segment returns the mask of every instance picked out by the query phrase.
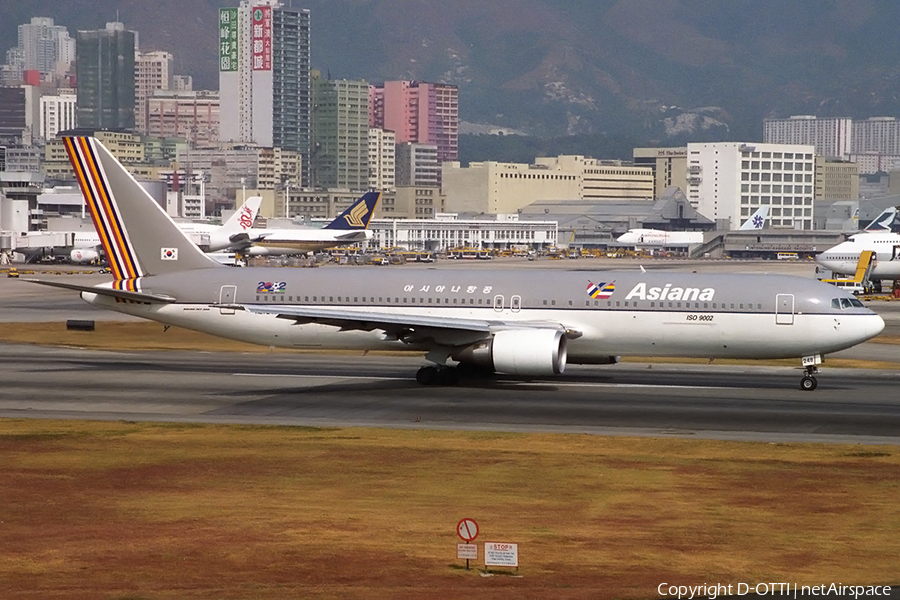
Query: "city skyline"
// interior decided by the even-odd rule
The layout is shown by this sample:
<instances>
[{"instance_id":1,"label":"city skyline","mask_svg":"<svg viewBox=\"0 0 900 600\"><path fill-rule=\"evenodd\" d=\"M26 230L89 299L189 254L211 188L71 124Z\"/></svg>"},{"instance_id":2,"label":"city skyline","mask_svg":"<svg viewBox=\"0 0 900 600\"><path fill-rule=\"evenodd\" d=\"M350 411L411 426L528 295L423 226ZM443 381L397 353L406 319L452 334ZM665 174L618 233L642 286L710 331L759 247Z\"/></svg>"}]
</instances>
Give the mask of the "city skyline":
<instances>
[{"instance_id":1,"label":"city skyline","mask_svg":"<svg viewBox=\"0 0 900 600\"><path fill-rule=\"evenodd\" d=\"M309 8L316 25L311 41L312 67L339 79L378 81L419 80L458 85L465 102L460 108L461 133L500 131L551 137L564 135L629 136L641 146L652 140L693 141L760 139L762 119L804 114L858 118L897 115L895 97L900 96L900 69L891 59L900 45L889 24L900 21L900 6L886 1L817 3L797 1L785 7L763 2L750 9L741 4L674 0L651 12L641 2L513 0L452 6L428 0L407 6L397 0L293 2L293 7ZM26 4L0 0L3 13L11 18L0 24L0 39L12 46L15 26L35 15L50 16L73 32L80 28L98 28L118 15L127 27L141 31L141 50L165 50L174 53L176 72L195 76L195 89L215 89L216 33L210 30L217 8L238 2L187 0L173 19L173 9L146 3L104 1L59 3L37 0Z\"/></svg>"}]
</instances>

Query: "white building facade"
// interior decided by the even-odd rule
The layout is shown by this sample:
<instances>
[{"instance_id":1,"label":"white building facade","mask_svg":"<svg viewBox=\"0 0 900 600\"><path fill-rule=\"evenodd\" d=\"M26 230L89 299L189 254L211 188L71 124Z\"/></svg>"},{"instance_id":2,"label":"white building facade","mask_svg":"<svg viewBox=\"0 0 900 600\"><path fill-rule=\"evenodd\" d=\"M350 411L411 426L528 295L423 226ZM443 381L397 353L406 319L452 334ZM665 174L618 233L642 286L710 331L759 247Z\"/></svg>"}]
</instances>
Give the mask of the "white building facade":
<instances>
[{"instance_id":1,"label":"white building facade","mask_svg":"<svg viewBox=\"0 0 900 600\"><path fill-rule=\"evenodd\" d=\"M843 158L847 157L852 151L854 125L851 118L820 118L808 115L799 115L784 119L764 119L764 143L771 144L787 144L814 145L816 154L821 156Z\"/></svg>"},{"instance_id":2,"label":"white building facade","mask_svg":"<svg viewBox=\"0 0 900 600\"><path fill-rule=\"evenodd\" d=\"M688 143L688 188L685 193L694 209L711 219L729 221L731 230L736 229L761 206L769 206L769 226L809 230L813 229L813 206L815 190L815 148L811 145L757 144L732 142L716 143Z\"/></svg>"},{"instance_id":3,"label":"white building facade","mask_svg":"<svg viewBox=\"0 0 900 600\"><path fill-rule=\"evenodd\" d=\"M372 219L369 228L373 233L373 240L369 242L369 247L402 247L409 250L440 251L456 248L498 249L517 247L533 249L556 247L558 238L558 225L556 221L519 221L516 215L499 215L494 219L480 219L476 220L460 219L454 214L444 214L432 219Z\"/></svg>"},{"instance_id":4,"label":"white building facade","mask_svg":"<svg viewBox=\"0 0 900 600\"><path fill-rule=\"evenodd\" d=\"M76 119L77 97L73 89L66 94L61 91L60 95L40 97L40 112L39 135L41 139L46 140L54 139L58 132L76 128Z\"/></svg>"}]
</instances>

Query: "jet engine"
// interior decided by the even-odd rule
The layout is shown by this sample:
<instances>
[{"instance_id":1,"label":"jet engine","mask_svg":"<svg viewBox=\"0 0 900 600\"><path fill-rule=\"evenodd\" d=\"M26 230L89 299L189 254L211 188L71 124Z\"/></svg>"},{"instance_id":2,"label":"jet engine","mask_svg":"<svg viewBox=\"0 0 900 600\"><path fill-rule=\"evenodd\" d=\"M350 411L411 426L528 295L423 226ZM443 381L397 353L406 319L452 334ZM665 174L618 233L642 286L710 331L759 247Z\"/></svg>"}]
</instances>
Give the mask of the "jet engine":
<instances>
[{"instance_id":1,"label":"jet engine","mask_svg":"<svg viewBox=\"0 0 900 600\"><path fill-rule=\"evenodd\" d=\"M549 329L521 329L497 331L490 339L482 340L459 350L452 355L452 359L507 374L543 376L561 374L565 369L567 354L567 340L563 330Z\"/></svg>"},{"instance_id":2,"label":"jet engine","mask_svg":"<svg viewBox=\"0 0 900 600\"><path fill-rule=\"evenodd\" d=\"M73 249L70 253L70 260L74 263L78 264L91 263L99 259L99 254L96 250L90 249Z\"/></svg>"}]
</instances>

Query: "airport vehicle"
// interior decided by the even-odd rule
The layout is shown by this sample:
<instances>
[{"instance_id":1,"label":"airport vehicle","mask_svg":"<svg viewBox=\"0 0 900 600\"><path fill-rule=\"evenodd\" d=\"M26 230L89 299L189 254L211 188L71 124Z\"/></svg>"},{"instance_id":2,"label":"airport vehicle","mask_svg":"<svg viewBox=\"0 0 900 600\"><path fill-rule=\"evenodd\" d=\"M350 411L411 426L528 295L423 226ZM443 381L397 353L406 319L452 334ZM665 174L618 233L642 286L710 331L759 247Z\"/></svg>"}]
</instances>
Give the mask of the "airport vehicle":
<instances>
[{"instance_id":1,"label":"airport vehicle","mask_svg":"<svg viewBox=\"0 0 900 600\"><path fill-rule=\"evenodd\" d=\"M798 260L799 256L797 252L777 252L777 260Z\"/></svg>"},{"instance_id":2,"label":"airport vehicle","mask_svg":"<svg viewBox=\"0 0 900 600\"><path fill-rule=\"evenodd\" d=\"M869 293L869 291L863 282L850 278L834 278L832 279L821 279L822 282L831 284L852 294L857 296L863 294Z\"/></svg>"},{"instance_id":3,"label":"airport vehicle","mask_svg":"<svg viewBox=\"0 0 900 600\"><path fill-rule=\"evenodd\" d=\"M223 245L211 244L210 251L226 249L240 253L245 256L277 256L303 254L341 246L357 244L373 238L372 232L367 229L380 198L380 192L373 191L363 195L340 215L323 228L269 229L249 229L236 236Z\"/></svg>"},{"instance_id":4,"label":"airport vehicle","mask_svg":"<svg viewBox=\"0 0 900 600\"><path fill-rule=\"evenodd\" d=\"M618 237L617 242L624 245L632 245L636 247L685 247L704 243L704 237L703 232L695 231L666 231L654 229L630 229L624 234ZM768 215L769 206L762 206L742 224L739 230L757 230L763 228Z\"/></svg>"},{"instance_id":5,"label":"airport vehicle","mask_svg":"<svg viewBox=\"0 0 900 600\"><path fill-rule=\"evenodd\" d=\"M884 330L884 321L850 294L818 281L799 277L745 274L704 274L661 271L474 270L421 268L386 270L369 267L308 270L269 268L230 269L219 265L193 245L100 142L90 137L65 137L64 142L108 256L114 281L93 286L44 279L35 283L78 291L92 305L223 337L270 346L324 349L412 349L424 352L429 365L419 369L415 378L422 384L453 384L464 371L488 371L531 377L562 375L567 363L614 364L621 355L721 358L802 358L802 390L816 389L816 374L824 355L868 340Z\"/></svg>"},{"instance_id":6,"label":"airport vehicle","mask_svg":"<svg viewBox=\"0 0 900 600\"><path fill-rule=\"evenodd\" d=\"M250 229L258 213L261 204L262 198L257 195L246 199L239 209L221 226L198 223L176 223L177 227L191 238L193 242L206 247L228 246ZM100 237L96 231L92 232L76 232L74 238L74 246L70 253L70 260L76 264L93 263L99 260L103 249Z\"/></svg>"}]
</instances>

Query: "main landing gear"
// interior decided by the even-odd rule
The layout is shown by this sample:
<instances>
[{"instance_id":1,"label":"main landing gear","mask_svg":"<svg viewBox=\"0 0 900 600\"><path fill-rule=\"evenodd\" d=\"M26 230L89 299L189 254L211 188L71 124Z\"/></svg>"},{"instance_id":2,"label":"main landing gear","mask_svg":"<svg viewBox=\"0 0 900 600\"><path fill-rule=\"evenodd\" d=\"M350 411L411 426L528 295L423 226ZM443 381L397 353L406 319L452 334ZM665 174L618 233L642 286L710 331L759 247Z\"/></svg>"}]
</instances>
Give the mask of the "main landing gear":
<instances>
[{"instance_id":1,"label":"main landing gear","mask_svg":"<svg viewBox=\"0 0 900 600\"><path fill-rule=\"evenodd\" d=\"M812 356L806 356L802 358L802 364L806 374L801 378L800 389L806 391L812 391L816 389L817 385L817 380L814 375L819 373L818 365L822 363L822 355L814 355Z\"/></svg>"},{"instance_id":2,"label":"main landing gear","mask_svg":"<svg viewBox=\"0 0 900 600\"><path fill-rule=\"evenodd\" d=\"M460 376L456 368L445 366L423 366L416 372L416 379L419 384L426 385L432 385L449 386L456 385L459 381Z\"/></svg>"},{"instance_id":3,"label":"main landing gear","mask_svg":"<svg viewBox=\"0 0 900 600\"><path fill-rule=\"evenodd\" d=\"M495 373L492 369L466 362L459 362L456 366L442 365L430 365L421 367L416 374L416 379L419 384L425 385L454 386L464 379L468 381L484 381L493 379Z\"/></svg>"}]
</instances>

